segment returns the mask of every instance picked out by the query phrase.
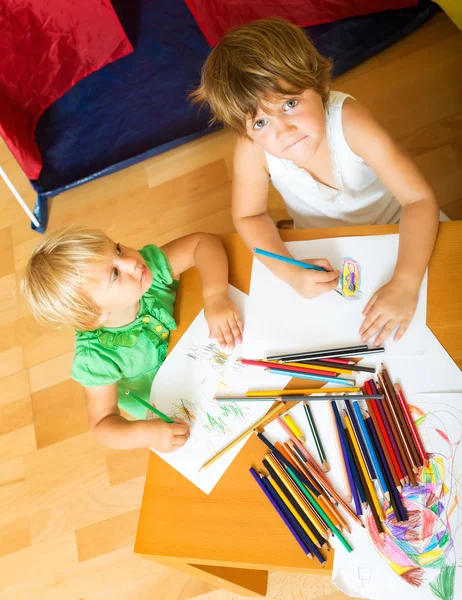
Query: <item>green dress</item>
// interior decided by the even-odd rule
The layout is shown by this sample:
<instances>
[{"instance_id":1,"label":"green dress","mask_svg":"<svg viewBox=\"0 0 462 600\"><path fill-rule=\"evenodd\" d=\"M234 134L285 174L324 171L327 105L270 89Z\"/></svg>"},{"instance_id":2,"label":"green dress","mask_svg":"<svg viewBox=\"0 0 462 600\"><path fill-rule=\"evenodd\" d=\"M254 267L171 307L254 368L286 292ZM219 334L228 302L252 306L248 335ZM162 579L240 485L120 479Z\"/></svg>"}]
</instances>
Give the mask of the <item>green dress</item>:
<instances>
[{"instance_id":1,"label":"green dress","mask_svg":"<svg viewBox=\"0 0 462 600\"><path fill-rule=\"evenodd\" d=\"M76 331L75 349L71 377L86 387L95 387L117 383L118 393L118 407L138 419L146 419L146 409L140 404L124 394L127 389L148 402L152 382L166 356L170 330L176 329L176 323L173 317L178 281L173 279L168 259L162 250L153 245L147 245L139 251L153 275L152 285L140 299L140 308L135 320L125 326L114 328L102 327L93 331Z\"/></svg>"}]
</instances>

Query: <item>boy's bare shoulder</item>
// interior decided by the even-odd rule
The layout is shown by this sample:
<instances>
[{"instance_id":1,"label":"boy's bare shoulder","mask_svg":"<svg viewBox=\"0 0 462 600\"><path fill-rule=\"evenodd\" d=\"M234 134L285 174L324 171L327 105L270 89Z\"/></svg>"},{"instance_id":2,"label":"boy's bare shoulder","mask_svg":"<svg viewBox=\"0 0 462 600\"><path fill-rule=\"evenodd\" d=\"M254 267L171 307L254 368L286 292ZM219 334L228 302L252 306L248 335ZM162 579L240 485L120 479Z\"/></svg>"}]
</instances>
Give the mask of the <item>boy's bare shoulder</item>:
<instances>
[{"instance_id":1,"label":"boy's bare shoulder","mask_svg":"<svg viewBox=\"0 0 462 600\"><path fill-rule=\"evenodd\" d=\"M353 152L361 156L363 148L365 143L372 143L377 137L384 133L384 130L368 109L363 105L351 98L346 98L343 104L342 111L342 126L344 135L347 142Z\"/></svg>"},{"instance_id":2,"label":"boy's bare shoulder","mask_svg":"<svg viewBox=\"0 0 462 600\"><path fill-rule=\"evenodd\" d=\"M242 136L238 136L235 143L234 150L234 171L235 175L251 173L256 174L259 172L263 175L268 174L268 171L266 159L264 151L260 146L248 138Z\"/></svg>"}]
</instances>

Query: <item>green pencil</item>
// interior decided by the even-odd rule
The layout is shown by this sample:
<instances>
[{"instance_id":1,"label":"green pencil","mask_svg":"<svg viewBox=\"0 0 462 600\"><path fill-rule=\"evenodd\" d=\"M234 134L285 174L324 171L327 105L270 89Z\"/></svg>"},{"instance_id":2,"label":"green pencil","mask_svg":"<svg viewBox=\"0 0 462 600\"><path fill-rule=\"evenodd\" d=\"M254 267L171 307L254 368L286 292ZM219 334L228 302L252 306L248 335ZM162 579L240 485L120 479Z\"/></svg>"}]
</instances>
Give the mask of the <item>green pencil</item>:
<instances>
[{"instance_id":1,"label":"green pencil","mask_svg":"<svg viewBox=\"0 0 462 600\"><path fill-rule=\"evenodd\" d=\"M328 472L330 469L323 446L313 418L309 405L306 401L303 403L305 412L312 434L318 453L322 466L324 472Z\"/></svg>"},{"instance_id":2,"label":"green pencil","mask_svg":"<svg viewBox=\"0 0 462 600\"><path fill-rule=\"evenodd\" d=\"M125 390L125 394L129 396L141 404L146 408L154 413L163 420L168 423L172 423L176 422L150 404L134 394L129 390Z\"/></svg>"}]
</instances>

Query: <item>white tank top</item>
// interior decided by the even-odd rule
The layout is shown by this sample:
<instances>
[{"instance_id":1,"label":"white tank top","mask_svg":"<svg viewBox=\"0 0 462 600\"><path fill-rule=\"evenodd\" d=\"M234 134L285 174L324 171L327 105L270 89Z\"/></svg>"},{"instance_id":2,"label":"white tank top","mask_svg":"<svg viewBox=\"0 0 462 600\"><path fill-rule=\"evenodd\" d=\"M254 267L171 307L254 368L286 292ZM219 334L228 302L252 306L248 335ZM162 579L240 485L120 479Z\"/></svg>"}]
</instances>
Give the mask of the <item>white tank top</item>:
<instances>
[{"instance_id":1,"label":"white tank top","mask_svg":"<svg viewBox=\"0 0 462 600\"><path fill-rule=\"evenodd\" d=\"M282 196L297 228L328 227L351 225L365 225L395 223L399 222L401 205L362 158L353 153L344 137L342 123L342 108L344 100L350 96L341 92L330 91L326 108L326 132L337 190L317 181L306 171L289 160L278 158L265 152L272 183Z\"/></svg>"}]
</instances>

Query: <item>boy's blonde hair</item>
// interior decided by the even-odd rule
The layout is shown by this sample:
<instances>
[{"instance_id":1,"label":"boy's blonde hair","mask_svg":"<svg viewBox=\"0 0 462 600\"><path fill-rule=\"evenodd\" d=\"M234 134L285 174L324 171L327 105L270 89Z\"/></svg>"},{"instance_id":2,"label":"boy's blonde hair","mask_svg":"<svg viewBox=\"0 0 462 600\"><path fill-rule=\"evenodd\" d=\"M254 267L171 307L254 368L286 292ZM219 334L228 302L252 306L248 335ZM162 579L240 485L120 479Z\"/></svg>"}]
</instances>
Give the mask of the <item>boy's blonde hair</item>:
<instances>
[{"instance_id":1,"label":"boy's blonde hair","mask_svg":"<svg viewBox=\"0 0 462 600\"><path fill-rule=\"evenodd\" d=\"M36 319L43 325L67 325L79 330L94 330L101 311L89 294L82 289L82 284L90 280L91 267L104 261L104 256L110 246L111 240L103 231L82 226L72 226L55 231L37 246L30 257L21 284L21 290L30 309Z\"/></svg>"},{"instance_id":2,"label":"boy's blonde hair","mask_svg":"<svg viewBox=\"0 0 462 600\"><path fill-rule=\"evenodd\" d=\"M246 135L245 123L248 118L254 118L265 99L273 95L299 95L309 88L316 91L321 95L324 104L327 99L332 62L319 54L303 30L280 18L266 18L230 30L211 52L202 69L201 85L189 95L194 103L209 104L212 115L211 123L223 123L241 135Z\"/></svg>"}]
</instances>

